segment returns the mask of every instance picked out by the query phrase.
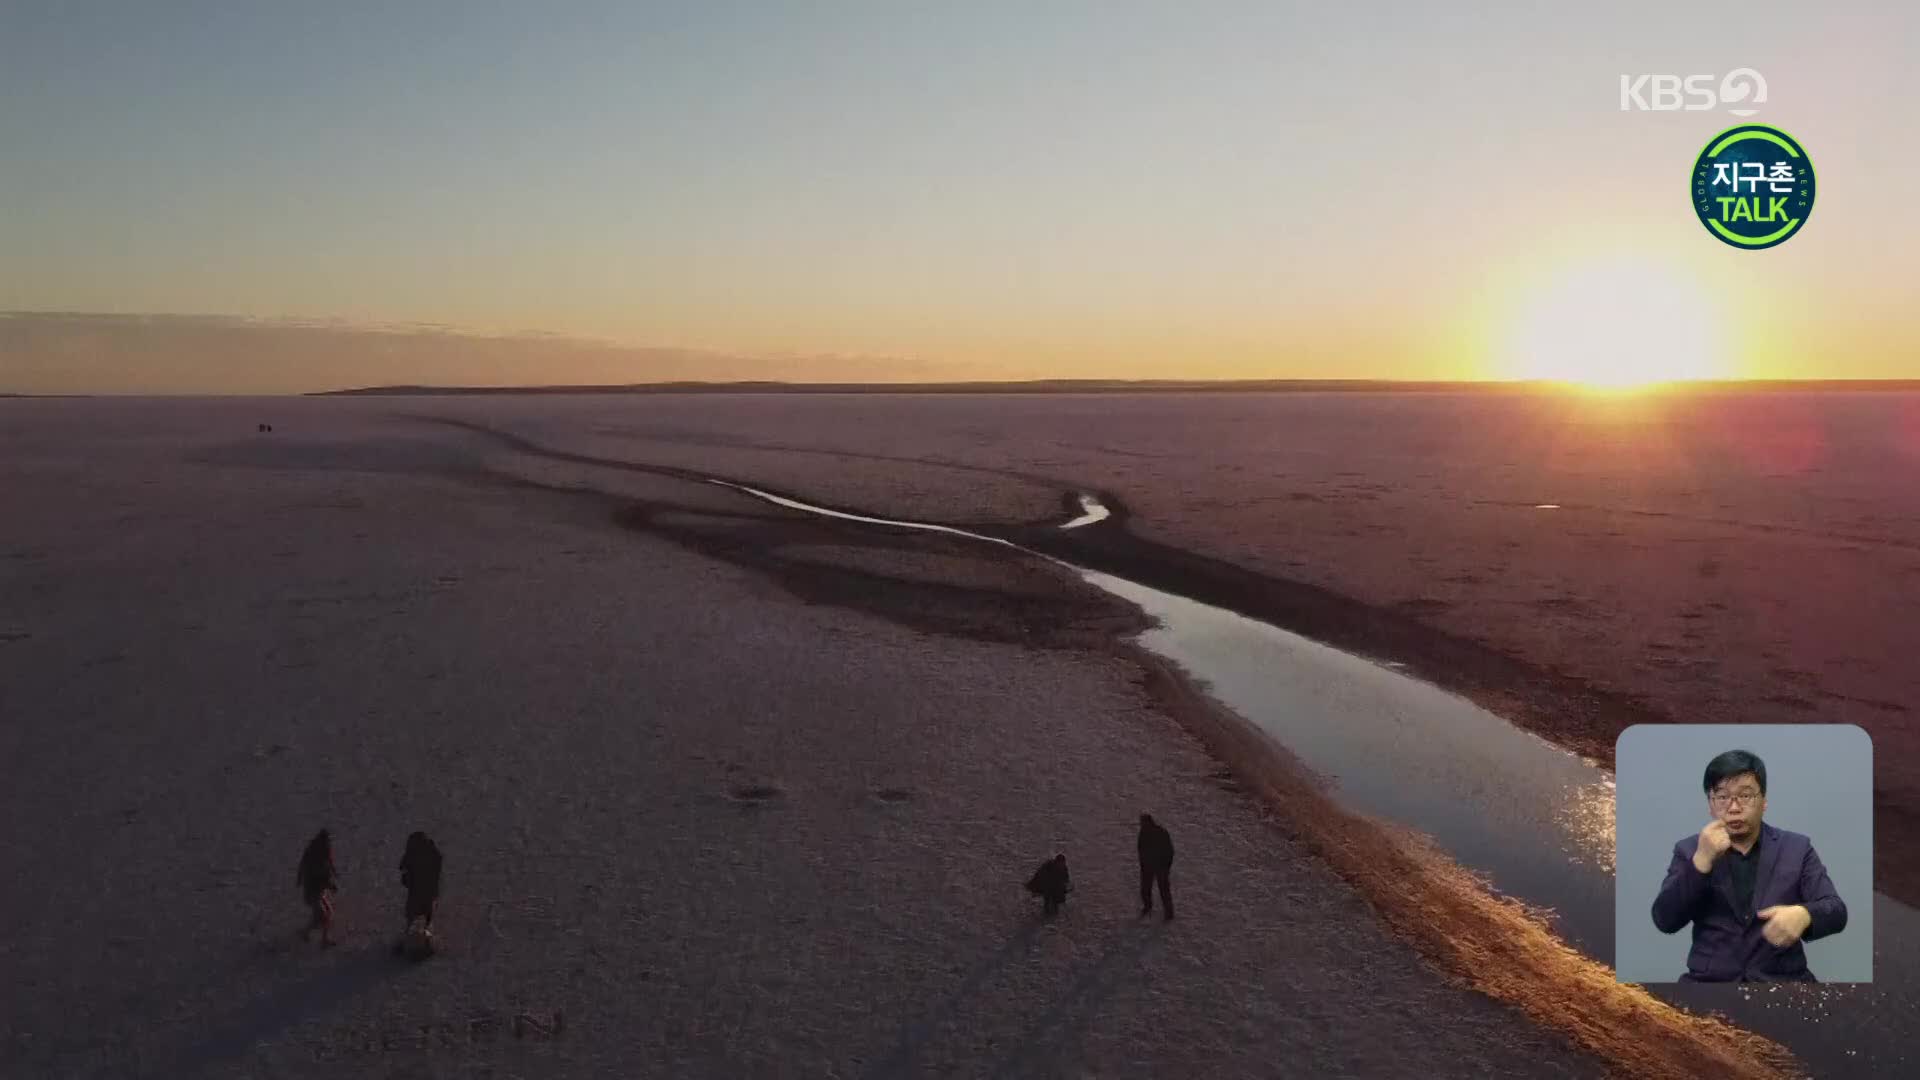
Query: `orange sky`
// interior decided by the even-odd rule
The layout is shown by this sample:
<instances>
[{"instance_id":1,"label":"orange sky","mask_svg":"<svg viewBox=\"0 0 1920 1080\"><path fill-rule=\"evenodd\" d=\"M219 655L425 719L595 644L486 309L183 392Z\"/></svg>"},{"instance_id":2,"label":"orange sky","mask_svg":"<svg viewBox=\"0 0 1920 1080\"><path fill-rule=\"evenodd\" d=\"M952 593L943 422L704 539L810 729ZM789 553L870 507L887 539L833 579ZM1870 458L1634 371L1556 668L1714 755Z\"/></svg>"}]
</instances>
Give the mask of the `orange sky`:
<instances>
[{"instance_id":1,"label":"orange sky","mask_svg":"<svg viewBox=\"0 0 1920 1080\"><path fill-rule=\"evenodd\" d=\"M282 331L263 353L259 331L212 323L0 320L0 392L281 392L377 382L633 382L686 377L840 381L1051 378L1495 378L1531 375L1920 378L1920 326L1909 298L1920 273L1920 213L1908 195L1920 166L1905 78L1920 67L1920 16L1912 5L1830 5L1816 21L1786 4L1748 5L1738 19L1660 5L1545 11L1519 4L1467 13L1414 4L1316 7L1224 2L1201 16L1073 4L906 13L819 9L665 16L624 5L571 5L563 16L419 4L394 13L335 6L294 15L239 6L187 35L158 7L101 16L59 7L14 18L0 37L1 311L326 318L357 324L427 321L482 331L538 330L624 346L379 339ZM1816 211L1788 244L1753 253L1719 244L1692 217L1685 174L1707 138L1735 121L1723 112L1621 112L1621 72L1721 72L1759 69L1771 91L1761 115L1805 144L1821 180Z\"/></svg>"}]
</instances>

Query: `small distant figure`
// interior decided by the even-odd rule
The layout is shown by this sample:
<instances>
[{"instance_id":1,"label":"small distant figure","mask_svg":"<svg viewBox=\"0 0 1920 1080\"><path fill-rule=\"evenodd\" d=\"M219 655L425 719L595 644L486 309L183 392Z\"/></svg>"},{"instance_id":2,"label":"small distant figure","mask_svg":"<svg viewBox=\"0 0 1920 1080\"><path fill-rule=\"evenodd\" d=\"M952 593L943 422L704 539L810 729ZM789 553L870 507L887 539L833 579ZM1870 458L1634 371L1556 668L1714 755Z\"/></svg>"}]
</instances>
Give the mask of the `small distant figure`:
<instances>
[{"instance_id":1,"label":"small distant figure","mask_svg":"<svg viewBox=\"0 0 1920 1080\"><path fill-rule=\"evenodd\" d=\"M1140 868L1141 917L1145 917L1152 912L1154 887L1158 889L1165 920L1171 920L1175 917L1170 887L1170 870L1174 857L1174 849L1169 832L1157 823L1150 814L1141 813L1137 845Z\"/></svg>"},{"instance_id":2,"label":"small distant figure","mask_svg":"<svg viewBox=\"0 0 1920 1080\"><path fill-rule=\"evenodd\" d=\"M1043 914L1050 918L1058 912L1072 888L1065 854L1057 854L1052 858L1042 863L1027 884L1028 891L1043 897Z\"/></svg>"},{"instance_id":3,"label":"small distant figure","mask_svg":"<svg viewBox=\"0 0 1920 1080\"><path fill-rule=\"evenodd\" d=\"M406 935L393 949L396 954L410 954L420 959L434 952L434 943L431 926L441 881L442 857L437 845L423 832L415 831L409 835L400 865L403 886L407 891L405 914L407 928Z\"/></svg>"},{"instance_id":4,"label":"small distant figure","mask_svg":"<svg viewBox=\"0 0 1920 1080\"><path fill-rule=\"evenodd\" d=\"M257 423L257 431L263 433L271 432L273 429L270 424L262 423Z\"/></svg>"},{"instance_id":5,"label":"small distant figure","mask_svg":"<svg viewBox=\"0 0 1920 1080\"><path fill-rule=\"evenodd\" d=\"M303 940L310 941L315 928L321 930L321 946L330 947L336 943L331 936L333 916L333 894L339 889L329 833L324 827L310 840L302 855L297 872L297 883L311 912L311 920L302 933Z\"/></svg>"}]
</instances>

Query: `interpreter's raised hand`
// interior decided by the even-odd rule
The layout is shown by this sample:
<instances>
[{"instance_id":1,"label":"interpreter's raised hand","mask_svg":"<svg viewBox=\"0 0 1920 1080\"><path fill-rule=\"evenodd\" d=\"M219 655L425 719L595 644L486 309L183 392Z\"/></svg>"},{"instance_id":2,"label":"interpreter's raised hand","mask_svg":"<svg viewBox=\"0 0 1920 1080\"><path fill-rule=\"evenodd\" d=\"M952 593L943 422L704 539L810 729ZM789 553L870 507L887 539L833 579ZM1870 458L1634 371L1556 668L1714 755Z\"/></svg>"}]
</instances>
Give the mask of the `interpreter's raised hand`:
<instances>
[{"instance_id":1,"label":"interpreter's raised hand","mask_svg":"<svg viewBox=\"0 0 1920 1080\"><path fill-rule=\"evenodd\" d=\"M1768 942L1778 948L1787 948L1798 942L1810 924L1812 917L1804 905L1779 905L1761 909L1754 914L1765 923L1762 929L1763 935Z\"/></svg>"},{"instance_id":2,"label":"interpreter's raised hand","mask_svg":"<svg viewBox=\"0 0 1920 1080\"><path fill-rule=\"evenodd\" d=\"M1710 822L1700 831L1693 861L1696 869L1703 873L1710 872L1714 862L1731 847L1731 838L1724 823L1716 819Z\"/></svg>"}]
</instances>

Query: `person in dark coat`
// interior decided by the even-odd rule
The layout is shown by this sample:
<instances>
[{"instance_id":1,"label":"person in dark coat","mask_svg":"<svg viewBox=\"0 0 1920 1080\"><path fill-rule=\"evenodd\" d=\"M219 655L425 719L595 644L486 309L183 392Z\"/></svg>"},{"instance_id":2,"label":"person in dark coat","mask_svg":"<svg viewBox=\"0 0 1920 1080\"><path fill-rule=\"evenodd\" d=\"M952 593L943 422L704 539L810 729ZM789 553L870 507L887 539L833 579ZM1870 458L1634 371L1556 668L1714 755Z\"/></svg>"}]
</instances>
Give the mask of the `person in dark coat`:
<instances>
[{"instance_id":1,"label":"person in dark coat","mask_svg":"<svg viewBox=\"0 0 1920 1080\"><path fill-rule=\"evenodd\" d=\"M1140 870L1141 917L1151 914L1153 889L1157 886L1165 919L1170 921L1175 917L1170 888L1170 870L1174 857L1174 848L1168 831L1157 823L1150 814L1142 813L1140 817L1140 824L1137 842Z\"/></svg>"},{"instance_id":2,"label":"person in dark coat","mask_svg":"<svg viewBox=\"0 0 1920 1080\"><path fill-rule=\"evenodd\" d=\"M1052 858L1042 863L1026 885L1027 890L1043 898L1043 915L1052 917L1064 903L1067 896L1072 890L1071 880L1064 854L1057 854Z\"/></svg>"},{"instance_id":3,"label":"person in dark coat","mask_svg":"<svg viewBox=\"0 0 1920 1080\"><path fill-rule=\"evenodd\" d=\"M442 856L436 844L421 831L414 831L407 839L405 850L399 866L402 876L402 885L407 891L405 918L407 928L411 930L416 920L423 920L426 927L430 929L441 882Z\"/></svg>"},{"instance_id":4,"label":"person in dark coat","mask_svg":"<svg viewBox=\"0 0 1920 1080\"><path fill-rule=\"evenodd\" d=\"M308 843L299 862L296 881L311 912L310 922L302 933L303 940L311 940L313 930L320 929L323 948L335 945L331 935L333 916L333 894L339 889L328 829L320 829Z\"/></svg>"},{"instance_id":5,"label":"person in dark coat","mask_svg":"<svg viewBox=\"0 0 1920 1080\"><path fill-rule=\"evenodd\" d=\"M1701 781L1711 819L1701 830L1678 841L1671 849L1668 870L1651 908L1652 921L1663 934L1676 934L1691 923L1692 943L1680 982L1817 982L1802 944L1844 932L1850 916L1810 838L1766 822L1768 774L1763 760L1749 751L1732 749L1710 760Z\"/></svg>"}]
</instances>

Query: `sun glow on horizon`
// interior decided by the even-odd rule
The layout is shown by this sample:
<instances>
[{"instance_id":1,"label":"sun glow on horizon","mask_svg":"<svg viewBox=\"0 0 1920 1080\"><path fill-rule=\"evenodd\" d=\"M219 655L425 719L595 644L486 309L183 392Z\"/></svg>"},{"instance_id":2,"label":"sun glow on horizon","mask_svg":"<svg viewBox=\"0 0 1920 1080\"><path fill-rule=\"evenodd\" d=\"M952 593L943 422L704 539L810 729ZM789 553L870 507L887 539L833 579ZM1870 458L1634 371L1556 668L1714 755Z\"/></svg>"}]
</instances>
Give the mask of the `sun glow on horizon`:
<instances>
[{"instance_id":1,"label":"sun glow on horizon","mask_svg":"<svg viewBox=\"0 0 1920 1080\"><path fill-rule=\"evenodd\" d=\"M1511 378L1562 383L1593 391L1618 393L1673 382L1729 378L1718 305L1693 276L1644 257L1620 257L1579 264L1545 280L1521 300L1505 349L1505 368Z\"/></svg>"}]
</instances>

